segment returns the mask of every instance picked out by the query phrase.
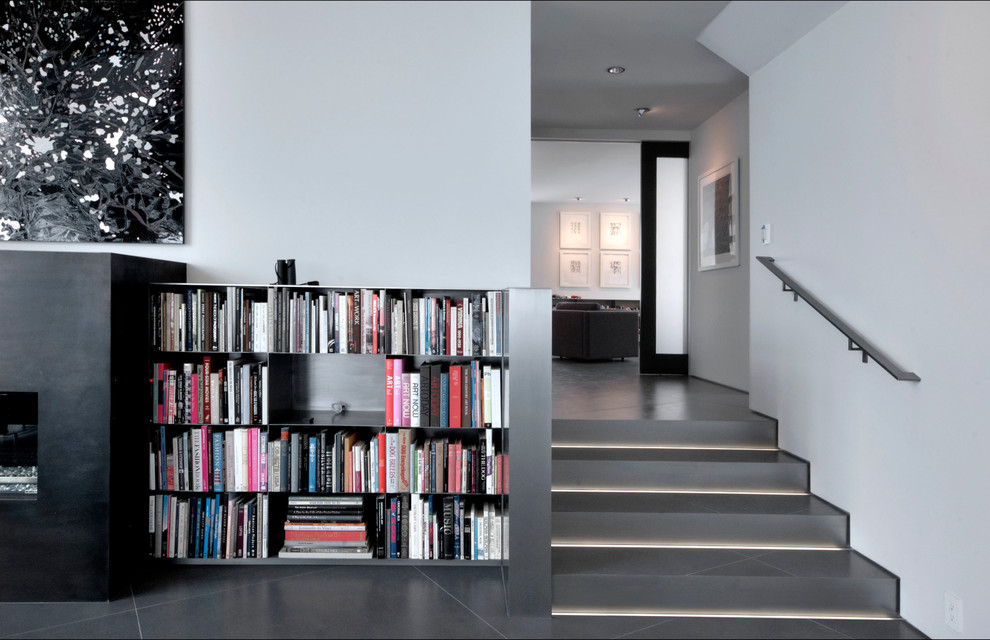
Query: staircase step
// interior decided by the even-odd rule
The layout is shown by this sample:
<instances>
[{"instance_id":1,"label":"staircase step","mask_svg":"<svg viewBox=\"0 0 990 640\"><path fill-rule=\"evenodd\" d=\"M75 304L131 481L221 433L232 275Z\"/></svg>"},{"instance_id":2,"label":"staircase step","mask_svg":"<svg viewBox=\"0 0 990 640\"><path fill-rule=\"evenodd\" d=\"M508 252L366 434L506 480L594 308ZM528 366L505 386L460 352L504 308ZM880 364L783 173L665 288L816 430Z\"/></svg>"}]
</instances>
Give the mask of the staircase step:
<instances>
[{"instance_id":1,"label":"staircase step","mask_svg":"<svg viewBox=\"0 0 990 640\"><path fill-rule=\"evenodd\" d=\"M600 545L707 546L724 546L754 548L799 547L846 547L848 543L848 515L813 495L645 494L619 493L554 493L552 499L552 544L560 546Z\"/></svg>"},{"instance_id":2,"label":"staircase step","mask_svg":"<svg viewBox=\"0 0 990 640\"><path fill-rule=\"evenodd\" d=\"M552 423L552 439L554 447L589 446L652 446L693 447L772 448L776 447L777 429L776 421L771 419L751 420L620 420L554 419Z\"/></svg>"},{"instance_id":3,"label":"staircase step","mask_svg":"<svg viewBox=\"0 0 990 640\"><path fill-rule=\"evenodd\" d=\"M782 451L765 451L674 449L554 449L552 455L552 486L554 491L659 491L800 493L808 490L808 467L806 462Z\"/></svg>"},{"instance_id":4,"label":"staircase step","mask_svg":"<svg viewBox=\"0 0 990 640\"><path fill-rule=\"evenodd\" d=\"M578 614L605 615L652 615L789 616L815 618L897 618L897 578L852 550L743 552L736 550L555 548L552 553L553 573L553 611L555 615Z\"/></svg>"}]
</instances>

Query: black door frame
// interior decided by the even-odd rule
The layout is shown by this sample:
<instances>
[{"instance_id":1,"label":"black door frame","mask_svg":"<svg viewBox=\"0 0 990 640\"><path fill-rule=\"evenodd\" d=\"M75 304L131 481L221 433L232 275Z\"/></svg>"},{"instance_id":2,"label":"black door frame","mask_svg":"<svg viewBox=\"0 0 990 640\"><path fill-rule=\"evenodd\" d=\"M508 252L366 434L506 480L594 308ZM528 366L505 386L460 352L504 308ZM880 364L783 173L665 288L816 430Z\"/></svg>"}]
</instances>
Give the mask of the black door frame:
<instances>
[{"instance_id":1,"label":"black door frame","mask_svg":"<svg viewBox=\"0 0 990 640\"><path fill-rule=\"evenodd\" d=\"M690 142L642 141L641 146L641 237L642 256L640 354L640 374L688 374L688 354L656 354L657 311L656 306L656 273L657 249L656 244L657 216L657 158L689 158Z\"/></svg>"}]
</instances>

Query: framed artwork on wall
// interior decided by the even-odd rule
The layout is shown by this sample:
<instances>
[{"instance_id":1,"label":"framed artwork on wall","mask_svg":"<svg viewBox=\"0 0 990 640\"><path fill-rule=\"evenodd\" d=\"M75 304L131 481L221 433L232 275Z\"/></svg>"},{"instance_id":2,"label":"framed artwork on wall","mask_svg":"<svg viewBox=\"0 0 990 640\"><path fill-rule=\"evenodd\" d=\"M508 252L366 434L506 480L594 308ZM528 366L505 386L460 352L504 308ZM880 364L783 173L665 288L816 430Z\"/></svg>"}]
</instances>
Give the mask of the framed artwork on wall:
<instances>
[{"instance_id":1,"label":"framed artwork on wall","mask_svg":"<svg viewBox=\"0 0 990 640\"><path fill-rule=\"evenodd\" d=\"M600 216L600 249L605 250L629 250L631 246L631 215L627 213L608 213L602 212Z\"/></svg>"},{"instance_id":2,"label":"framed artwork on wall","mask_svg":"<svg viewBox=\"0 0 990 640\"><path fill-rule=\"evenodd\" d=\"M184 242L184 11L182 2L63 2L59 0L11 1L0 21L0 75L3 79L0 111L0 241L167 243L179 244Z\"/></svg>"},{"instance_id":3,"label":"framed artwork on wall","mask_svg":"<svg viewBox=\"0 0 990 640\"><path fill-rule=\"evenodd\" d=\"M590 286L589 270L590 268L590 251L560 251L560 287L586 287Z\"/></svg>"},{"instance_id":4,"label":"framed artwork on wall","mask_svg":"<svg viewBox=\"0 0 990 640\"><path fill-rule=\"evenodd\" d=\"M698 198L699 208L699 271L704 271L739 266L739 204L738 181L738 159L732 162L700 177Z\"/></svg>"},{"instance_id":5,"label":"framed artwork on wall","mask_svg":"<svg viewBox=\"0 0 990 640\"><path fill-rule=\"evenodd\" d=\"M600 287L605 288L628 288L630 285L630 253L626 252L616 252L602 251L600 254Z\"/></svg>"},{"instance_id":6,"label":"framed artwork on wall","mask_svg":"<svg viewBox=\"0 0 990 640\"><path fill-rule=\"evenodd\" d=\"M559 215L560 232L559 245L560 249L590 249L590 214L586 212L565 212L561 211Z\"/></svg>"}]
</instances>

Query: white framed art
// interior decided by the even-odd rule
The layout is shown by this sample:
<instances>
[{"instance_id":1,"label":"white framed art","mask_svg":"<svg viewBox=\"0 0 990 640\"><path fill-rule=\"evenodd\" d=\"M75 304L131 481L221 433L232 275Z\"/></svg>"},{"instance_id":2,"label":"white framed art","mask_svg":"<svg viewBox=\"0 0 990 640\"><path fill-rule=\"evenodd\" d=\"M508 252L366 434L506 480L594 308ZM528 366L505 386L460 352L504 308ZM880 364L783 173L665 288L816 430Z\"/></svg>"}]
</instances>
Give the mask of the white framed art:
<instances>
[{"instance_id":1,"label":"white framed art","mask_svg":"<svg viewBox=\"0 0 990 640\"><path fill-rule=\"evenodd\" d=\"M605 288L628 288L630 285L630 253L626 252L616 252L602 251L600 254L600 287Z\"/></svg>"},{"instance_id":2,"label":"white framed art","mask_svg":"<svg viewBox=\"0 0 990 640\"><path fill-rule=\"evenodd\" d=\"M631 246L631 215L627 213L611 213L601 212L600 217L600 249L605 250L629 250Z\"/></svg>"},{"instance_id":3,"label":"white framed art","mask_svg":"<svg viewBox=\"0 0 990 640\"><path fill-rule=\"evenodd\" d=\"M560 287L586 287L590 286L590 279L589 275L590 263L590 251L560 251Z\"/></svg>"},{"instance_id":4,"label":"white framed art","mask_svg":"<svg viewBox=\"0 0 990 640\"><path fill-rule=\"evenodd\" d=\"M560 211L559 216L560 233L559 244L560 249L590 249L591 245L590 236L590 214L586 212L568 212Z\"/></svg>"},{"instance_id":5,"label":"white framed art","mask_svg":"<svg viewBox=\"0 0 990 640\"><path fill-rule=\"evenodd\" d=\"M738 159L699 178L699 271L703 271L738 266L739 262L739 205L738 182Z\"/></svg>"}]
</instances>

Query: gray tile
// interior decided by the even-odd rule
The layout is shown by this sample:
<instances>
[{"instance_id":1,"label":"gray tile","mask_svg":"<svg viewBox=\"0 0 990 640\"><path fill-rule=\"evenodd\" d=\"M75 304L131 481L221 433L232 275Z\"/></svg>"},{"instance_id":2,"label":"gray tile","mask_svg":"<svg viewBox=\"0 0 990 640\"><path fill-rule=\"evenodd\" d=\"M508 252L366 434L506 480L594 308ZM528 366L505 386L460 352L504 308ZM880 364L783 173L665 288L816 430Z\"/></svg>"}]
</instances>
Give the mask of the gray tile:
<instances>
[{"instance_id":1,"label":"gray tile","mask_svg":"<svg viewBox=\"0 0 990 640\"><path fill-rule=\"evenodd\" d=\"M778 569L772 567L754 559L737 562L698 572L691 575L710 576L769 577L790 577L790 574Z\"/></svg>"},{"instance_id":2,"label":"gray tile","mask_svg":"<svg viewBox=\"0 0 990 640\"><path fill-rule=\"evenodd\" d=\"M736 550L720 549L675 549L625 548L555 548L552 552L553 575L651 575L686 576L730 566L740 562L754 562Z\"/></svg>"},{"instance_id":3,"label":"gray tile","mask_svg":"<svg viewBox=\"0 0 990 640\"><path fill-rule=\"evenodd\" d=\"M0 637L76 622L106 617L128 611L133 611L134 606L129 596L128 598L109 602L89 603L0 603Z\"/></svg>"},{"instance_id":4,"label":"gray tile","mask_svg":"<svg viewBox=\"0 0 990 640\"><path fill-rule=\"evenodd\" d=\"M6 635L7 627L7 618L3 618L4 638L134 638L141 637L138 621L133 610L121 613L62 624L51 625L25 632Z\"/></svg>"},{"instance_id":5,"label":"gray tile","mask_svg":"<svg viewBox=\"0 0 990 640\"><path fill-rule=\"evenodd\" d=\"M632 639L663 638L678 638L691 639L695 638L714 639L718 638L801 639L846 639L847 636L809 620L774 619L718 618L671 618L661 623L623 637Z\"/></svg>"},{"instance_id":6,"label":"gray tile","mask_svg":"<svg viewBox=\"0 0 990 640\"><path fill-rule=\"evenodd\" d=\"M163 564L153 565L149 563L145 572L134 579L134 598L138 608L210 594L217 592L326 570L325 566L292 565L288 566L236 564L193 565Z\"/></svg>"},{"instance_id":7,"label":"gray tile","mask_svg":"<svg viewBox=\"0 0 990 640\"><path fill-rule=\"evenodd\" d=\"M844 634L850 638L861 639L920 639L928 637L903 619L886 621L860 620L816 620L819 624Z\"/></svg>"},{"instance_id":8,"label":"gray tile","mask_svg":"<svg viewBox=\"0 0 990 640\"><path fill-rule=\"evenodd\" d=\"M848 577L882 579L894 579L893 575L853 550L844 549L836 551L798 551L794 550L776 551L759 556L760 561L795 576L804 577L822 577L843 578Z\"/></svg>"},{"instance_id":9,"label":"gray tile","mask_svg":"<svg viewBox=\"0 0 990 640\"><path fill-rule=\"evenodd\" d=\"M503 621L506 617L506 592L501 569L497 567L457 567L439 565L416 567L423 575L479 616L488 621Z\"/></svg>"},{"instance_id":10,"label":"gray tile","mask_svg":"<svg viewBox=\"0 0 990 640\"><path fill-rule=\"evenodd\" d=\"M209 597L196 597L138 609L143 633L150 637L258 638L263 637L478 637L501 637L498 632L454 599L413 567L333 567L323 571L220 591Z\"/></svg>"}]
</instances>

